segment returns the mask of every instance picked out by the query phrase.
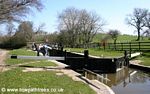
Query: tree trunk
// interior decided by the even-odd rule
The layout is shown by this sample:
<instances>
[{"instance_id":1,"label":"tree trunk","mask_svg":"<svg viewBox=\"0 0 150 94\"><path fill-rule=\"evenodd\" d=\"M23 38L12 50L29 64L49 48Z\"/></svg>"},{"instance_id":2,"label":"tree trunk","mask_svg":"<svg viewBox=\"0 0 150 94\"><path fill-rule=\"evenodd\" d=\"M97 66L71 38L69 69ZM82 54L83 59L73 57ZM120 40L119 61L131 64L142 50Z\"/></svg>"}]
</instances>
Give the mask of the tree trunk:
<instances>
[{"instance_id":1,"label":"tree trunk","mask_svg":"<svg viewBox=\"0 0 150 94\"><path fill-rule=\"evenodd\" d=\"M140 39L140 29L138 29L138 37L136 41L139 41Z\"/></svg>"}]
</instances>

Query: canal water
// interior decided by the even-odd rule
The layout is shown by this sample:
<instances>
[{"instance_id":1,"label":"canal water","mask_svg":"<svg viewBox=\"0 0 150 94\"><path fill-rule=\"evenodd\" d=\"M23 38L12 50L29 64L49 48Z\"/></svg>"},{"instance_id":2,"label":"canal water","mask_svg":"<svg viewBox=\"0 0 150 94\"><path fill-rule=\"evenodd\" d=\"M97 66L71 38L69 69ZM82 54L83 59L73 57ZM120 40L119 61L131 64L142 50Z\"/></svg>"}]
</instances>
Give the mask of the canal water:
<instances>
[{"instance_id":1,"label":"canal water","mask_svg":"<svg viewBox=\"0 0 150 94\"><path fill-rule=\"evenodd\" d=\"M142 71L136 70L129 68L126 68L118 70L118 72L117 73L109 74L99 74L103 77L99 77L98 79L101 83L102 82L110 87L115 93L116 94L150 94L150 73L145 73Z\"/></svg>"},{"instance_id":2,"label":"canal water","mask_svg":"<svg viewBox=\"0 0 150 94\"><path fill-rule=\"evenodd\" d=\"M110 81L109 85L116 94L150 94L150 73L145 73L141 71L137 70L130 69L126 68L127 69L120 70L120 74L119 72L115 74L108 74L108 76L110 80Z\"/></svg>"}]
</instances>

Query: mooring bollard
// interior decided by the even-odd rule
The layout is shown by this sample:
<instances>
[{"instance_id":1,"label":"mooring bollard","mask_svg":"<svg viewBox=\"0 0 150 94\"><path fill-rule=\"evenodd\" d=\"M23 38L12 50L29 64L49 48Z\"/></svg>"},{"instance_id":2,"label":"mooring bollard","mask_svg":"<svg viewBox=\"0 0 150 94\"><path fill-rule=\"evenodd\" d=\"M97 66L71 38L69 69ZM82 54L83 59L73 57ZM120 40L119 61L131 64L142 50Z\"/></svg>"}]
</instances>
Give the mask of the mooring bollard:
<instances>
[{"instance_id":1,"label":"mooring bollard","mask_svg":"<svg viewBox=\"0 0 150 94\"><path fill-rule=\"evenodd\" d=\"M39 56L39 51L37 49L37 56Z\"/></svg>"},{"instance_id":2,"label":"mooring bollard","mask_svg":"<svg viewBox=\"0 0 150 94\"><path fill-rule=\"evenodd\" d=\"M11 55L11 59L17 59L17 55Z\"/></svg>"}]
</instances>

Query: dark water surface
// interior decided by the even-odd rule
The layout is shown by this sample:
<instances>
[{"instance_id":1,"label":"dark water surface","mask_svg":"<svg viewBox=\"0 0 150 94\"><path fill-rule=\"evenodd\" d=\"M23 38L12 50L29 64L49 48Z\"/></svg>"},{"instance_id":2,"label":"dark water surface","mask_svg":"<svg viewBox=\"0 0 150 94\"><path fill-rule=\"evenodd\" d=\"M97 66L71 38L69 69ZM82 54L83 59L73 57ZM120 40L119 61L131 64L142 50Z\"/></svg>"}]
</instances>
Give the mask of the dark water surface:
<instances>
[{"instance_id":1,"label":"dark water surface","mask_svg":"<svg viewBox=\"0 0 150 94\"><path fill-rule=\"evenodd\" d=\"M150 94L150 73L145 73L141 71L128 68L123 68L125 69L120 70L116 73L112 74L101 74L104 78L108 78L106 79L99 78L99 81L102 82L112 88L112 89L115 93L116 94Z\"/></svg>"}]
</instances>

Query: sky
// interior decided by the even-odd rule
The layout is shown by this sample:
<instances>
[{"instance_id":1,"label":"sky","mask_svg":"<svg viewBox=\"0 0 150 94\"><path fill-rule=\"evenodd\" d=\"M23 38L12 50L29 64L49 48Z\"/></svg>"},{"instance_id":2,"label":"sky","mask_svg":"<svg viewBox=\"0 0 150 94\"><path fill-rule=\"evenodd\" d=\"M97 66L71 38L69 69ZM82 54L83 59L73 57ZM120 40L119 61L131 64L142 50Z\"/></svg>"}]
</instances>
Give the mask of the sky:
<instances>
[{"instance_id":1,"label":"sky","mask_svg":"<svg viewBox=\"0 0 150 94\"><path fill-rule=\"evenodd\" d=\"M127 15L132 14L135 7L136 8L145 8L150 10L150 0L42 0L44 7L42 11L40 12L39 12L35 10L34 9L33 14L27 17L27 20L31 21L37 26L42 23L45 23L45 27L44 30L48 32L51 32L58 31L57 28L58 23L57 19L58 13L60 13L64 10L69 7L74 7L78 9L85 9L88 11L93 11L95 12L102 18L106 21L106 25L103 28L103 32L107 32L111 29L115 29L119 30L122 34L135 34L135 28L134 28L131 26L127 25L125 20L127 17Z\"/></svg>"}]
</instances>

